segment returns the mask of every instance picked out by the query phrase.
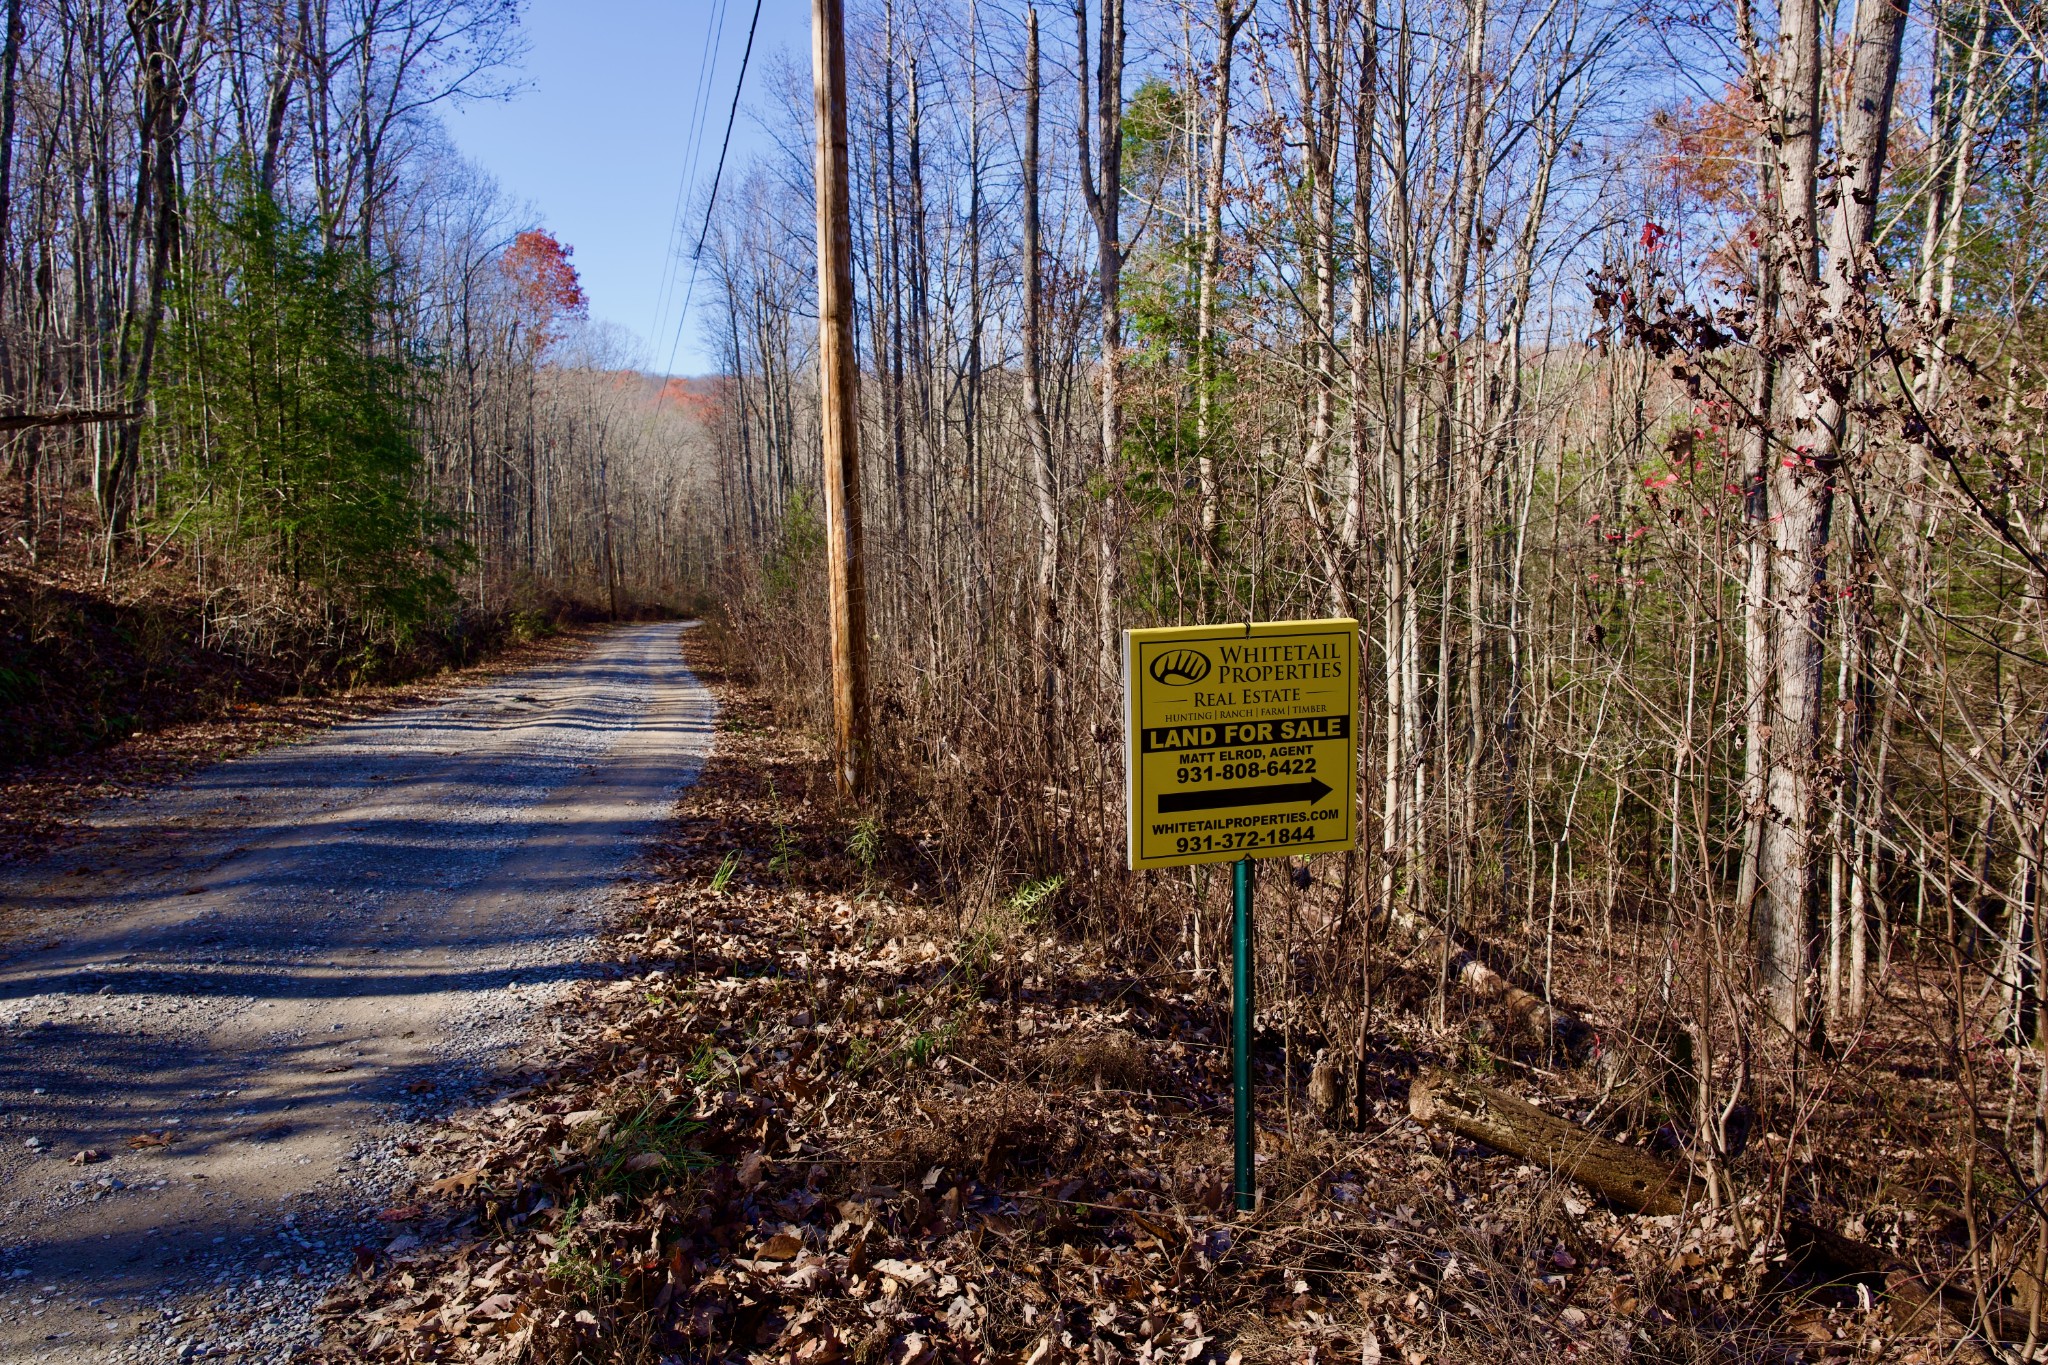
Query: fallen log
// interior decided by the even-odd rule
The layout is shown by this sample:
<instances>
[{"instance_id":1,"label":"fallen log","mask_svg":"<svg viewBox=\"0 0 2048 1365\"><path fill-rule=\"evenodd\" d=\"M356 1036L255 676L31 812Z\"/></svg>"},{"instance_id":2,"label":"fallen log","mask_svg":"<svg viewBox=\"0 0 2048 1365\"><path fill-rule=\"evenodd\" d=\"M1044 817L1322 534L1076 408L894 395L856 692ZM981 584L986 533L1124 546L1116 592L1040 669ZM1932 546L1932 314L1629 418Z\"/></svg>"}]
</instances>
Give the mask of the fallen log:
<instances>
[{"instance_id":1,"label":"fallen log","mask_svg":"<svg viewBox=\"0 0 2048 1365\"><path fill-rule=\"evenodd\" d=\"M1973 1297L1953 1287L1933 1283L1902 1268L1886 1275L1883 1288L1890 1303L1897 1331L1903 1335L1974 1334L1993 1341L2020 1342L2039 1339L2029 1314L1993 1301L1980 1314Z\"/></svg>"},{"instance_id":2,"label":"fallen log","mask_svg":"<svg viewBox=\"0 0 2048 1365\"><path fill-rule=\"evenodd\" d=\"M1821 1281L1833 1283L1861 1282L1872 1288L1882 1288L1888 1275L1901 1268L1903 1263L1879 1250L1789 1213L1783 1220L1782 1229L1790 1267Z\"/></svg>"},{"instance_id":3,"label":"fallen log","mask_svg":"<svg viewBox=\"0 0 2048 1365\"><path fill-rule=\"evenodd\" d=\"M87 425L135 420L142 416L139 412L117 409L84 410L74 409L32 413L0 414L0 433L44 427Z\"/></svg>"},{"instance_id":4,"label":"fallen log","mask_svg":"<svg viewBox=\"0 0 2048 1365\"><path fill-rule=\"evenodd\" d=\"M1899 1332L1924 1333L1938 1329L1972 1331L2004 1341L2024 1341L2035 1328L2030 1319L2022 1281L2014 1286L2022 1292L2019 1304L2006 1304L1995 1299L1980 1313L1973 1296L1946 1282L1937 1284L1914 1272L1905 1260L1794 1215L1785 1216L1782 1227L1787 1255L1791 1266L1818 1281L1834 1283L1860 1283L1888 1297ZM2039 1326L2048 1331L2048 1319Z\"/></svg>"},{"instance_id":5,"label":"fallen log","mask_svg":"<svg viewBox=\"0 0 2048 1365\"><path fill-rule=\"evenodd\" d=\"M1556 1171L1624 1209L1649 1214L1679 1213L1691 1199L1696 1184L1690 1171L1640 1149L1623 1146L1507 1093L1436 1069L1427 1069L1412 1081L1409 1098L1410 1115L1425 1125L1445 1127L1458 1135Z\"/></svg>"},{"instance_id":6,"label":"fallen log","mask_svg":"<svg viewBox=\"0 0 2048 1365\"><path fill-rule=\"evenodd\" d=\"M1410 1085L1410 1115L1427 1126L1437 1126L1519 1158L1549 1167L1622 1208L1651 1215L1681 1212L1700 1188L1689 1170L1640 1149L1623 1146L1495 1088L1435 1068L1423 1070ZM2037 1330L2027 1312L1994 1302L1981 1315L1970 1296L1946 1285L1936 1286L1907 1270L1897 1258L1792 1215L1784 1227L1787 1253L1795 1266L1829 1281L1861 1281L1881 1291L1891 1303L1899 1331L1910 1334L1979 1332L1994 1340L2025 1341Z\"/></svg>"},{"instance_id":7,"label":"fallen log","mask_svg":"<svg viewBox=\"0 0 2048 1365\"><path fill-rule=\"evenodd\" d=\"M1592 1031L1583 1021L1519 986L1485 962L1480 952L1459 942L1456 936L1404 909L1396 908L1392 917L1394 923L1412 937L1420 949L1447 963L1447 976L1452 984L1478 998L1501 1002L1532 1035L1562 1043L1567 1050L1577 1050L1592 1039Z\"/></svg>"}]
</instances>

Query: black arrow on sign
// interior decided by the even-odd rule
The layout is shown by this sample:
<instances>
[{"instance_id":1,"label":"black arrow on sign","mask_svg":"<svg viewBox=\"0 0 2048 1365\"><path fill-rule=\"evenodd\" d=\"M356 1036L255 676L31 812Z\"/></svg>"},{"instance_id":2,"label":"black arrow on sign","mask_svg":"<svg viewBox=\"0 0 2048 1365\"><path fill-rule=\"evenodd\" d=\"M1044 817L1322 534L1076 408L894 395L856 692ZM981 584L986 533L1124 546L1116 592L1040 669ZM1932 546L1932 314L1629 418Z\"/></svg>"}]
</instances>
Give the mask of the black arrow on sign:
<instances>
[{"instance_id":1,"label":"black arrow on sign","mask_svg":"<svg viewBox=\"0 0 2048 1365\"><path fill-rule=\"evenodd\" d=\"M1161 814L1297 802L1317 803L1335 789L1312 777L1307 782L1227 788L1163 794L1159 797L1158 809Z\"/></svg>"}]
</instances>

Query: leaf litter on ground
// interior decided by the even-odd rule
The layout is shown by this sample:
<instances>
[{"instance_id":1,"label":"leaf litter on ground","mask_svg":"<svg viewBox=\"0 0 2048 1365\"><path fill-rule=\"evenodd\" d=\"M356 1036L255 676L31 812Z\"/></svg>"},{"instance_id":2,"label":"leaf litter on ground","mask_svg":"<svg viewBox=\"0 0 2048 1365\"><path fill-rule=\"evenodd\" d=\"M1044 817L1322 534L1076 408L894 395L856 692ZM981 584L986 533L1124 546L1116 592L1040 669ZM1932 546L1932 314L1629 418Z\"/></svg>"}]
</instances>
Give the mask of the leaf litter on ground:
<instances>
[{"instance_id":1,"label":"leaf litter on ground","mask_svg":"<svg viewBox=\"0 0 2048 1365\"><path fill-rule=\"evenodd\" d=\"M914 1362L1600 1361L1718 1358L1898 1357L1880 1306L1809 1303L1781 1312L1761 1292L1773 1269L1737 1231L1753 1211L1649 1219L1593 1206L1550 1173L1471 1146L1444 1146L1406 1117L1406 1079L1430 1043L1381 1049L1366 1068L1356 1121L1339 1130L1301 1107L1270 1029L1260 1039L1260 1209L1232 1211L1227 989L1212 978L1147 968L1037 926L1035 915L967 926L914 878L879 875L871 837L853 860L824 759L698 648L694 666L720 689L724 732L633 910L608 937L617 978L585 985L555 1010L538 1039L532 1082L459 1114L427 1145L417 1201L393 1210L405 1233L358 1255L358 1271L322 1303L322 1361L607 1361Z\"/></svg>"}]
</instances>

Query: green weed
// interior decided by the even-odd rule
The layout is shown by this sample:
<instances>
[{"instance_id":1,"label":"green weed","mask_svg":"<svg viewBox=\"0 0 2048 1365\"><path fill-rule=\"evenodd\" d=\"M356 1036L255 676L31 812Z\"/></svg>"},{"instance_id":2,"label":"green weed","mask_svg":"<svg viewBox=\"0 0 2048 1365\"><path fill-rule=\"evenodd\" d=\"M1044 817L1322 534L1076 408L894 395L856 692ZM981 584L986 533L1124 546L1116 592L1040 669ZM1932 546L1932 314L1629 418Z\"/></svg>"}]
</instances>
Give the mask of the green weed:
<instances>
[{"instance_id":1,"label":"green weed","mask_svg":"<svg viewBox=\"0 0 2048 1365\"><path fill-rule=\"evenodd\" d=\"M962 1016L955 1011L935 1023L929 1023L900 1041L883 1048L859 1037L850 1042L845 1070L847 1077L855 1077L866 1071L898 1060L905 1069L924 1067L953 1051L965 1030ZM918 1017L931 1018L931 1011L919 1010L911 1014L913 1024Z\"/></svg>"},{"instance_id":2,"label":"green weed","mask_svg":"<svg viewBox=\"0 0 2048 1365\"><path fill-rule=\"evenodd\" d=\"M801 849L798 840L781 808L775 786L771 780L768 791L769 801L775 805L775 819L777 830L769 866L770 871L780 876L786 876L795 862L801 858Z\"/></svg>"},{"instance_id":3,"label":"green weed","mask_svg":"<svg viewBox=\"0 0 2048 1365\"><path fill-rule=\"evenodd\" d=\"M1044 908L1064 887L1066 878L1060 874L1039 880L1024 883L1006 900L1006 907L1020 925L1033 928L1039 927L1043 921Z\"/></svg>"},{"instance_id":4,"label":"green weed","mask_svg":"<svg viewBox=\"0 0 2048 1365\"><path fill-rule=\"evenodd\" d=\"M954 1050L964 1031L963 1021L958 1014L949 1016L934 1027L921 1031L900 1048L907 1067L923 1067Z\"/></svg>"},{"instance_id":5,"label":"green weed","mask_svg":"<svg viewBox=\"0 0 2048 1365\"><path fill-rule=\"evenodd\" d=\"M513 612L510 621L510 634L512 639L519 642L527 642L557 633L553 622L543 613L530 609L521 609Z\"/></svg>"},{"instance_id":6,"label":"green weed","mask_svg":"<svg viewBox=\"0 0 2048 1365\"><path fill-rule=\"evenodd\" d=\"M787 826L778 820L778 831L769 865L770 871L785 877L795 862L802 855L798 842Z\"/></svg>"},{"instance_id":7,"label":"green weed","mask_svg":"<svg viewBox=\"0 0 2048 1365\"><path fill-rule=\"evenodd\" d=\"M558 1253L547 1269L547 1275L587 1301L603 1301L624 1287L623 1276L611 1266L580 1252L564 1250Z\"/></svg>"},{"instance_id":8,"label":"green weed","mask_svg":"<svg viewBox=\"0 0 2048 1365\"><path fill-rule=\"evenodd\" d=\"M861 869L864 886L871 881L882 849L883 829L879 816L868 815L856 821L848 844L849 852Z\"/></svg>"},{"instance_id":9,"label":"green weed","mask_svg":"<svg viewBox=\"0 0 2048 1365\"><path fill-rule=\"evenodd\" d=\"M738 865L740 855L735 851L728 852L711 879L710 888L714 894L724 896Z\"/></svg>"},{"instance_id":10,"label":"green weed","mask_svg":"<svg viewBox=\"0 0 2048 1365\"><path fill-rule=\"evenodd\" d=\"M623 1194L630 1200L681 1175L708 1168L714 1159L694 1144L704 1125L665 1111L661 1101L651 1101L636 1115L617 1126L602 1148L590 1158L587 1202L597 1203L614 1194Z\"/></svg>"},{"instance_id":11,"label":"green weed","mask_svg":"<svg viewBox=\"0 0 2048 1365\"><path fill-rule=\"evenodd\" d=\"M23 699L40 691L40 680L33 672L0 667L0 702L10 702Z\"/></svg>"},{"instance_id":12,"label":"green weed","mask_svg":"<svg viewBox=\"0 0 2048 1365\"><path fill-rule=\"evenodd\" d=\"M997 951L1003 944L1003 935L992 929L985 928L962 938L954 948L954 966L951 975L971 992L977 990L993 962Z\"/></svg>"},{"instance_id":13,"label":"green weed","mask_svg":"<svg viewBox=\"0 0 2048 1365\"><path fill-rule=\"evenodd\" d=\"M684 1078L696 1087L701 1088L707 1085L716 1077L719 1067L719 1050L707 1043L701 1046L684 1073Z\"/></svg>"}]
</instances>

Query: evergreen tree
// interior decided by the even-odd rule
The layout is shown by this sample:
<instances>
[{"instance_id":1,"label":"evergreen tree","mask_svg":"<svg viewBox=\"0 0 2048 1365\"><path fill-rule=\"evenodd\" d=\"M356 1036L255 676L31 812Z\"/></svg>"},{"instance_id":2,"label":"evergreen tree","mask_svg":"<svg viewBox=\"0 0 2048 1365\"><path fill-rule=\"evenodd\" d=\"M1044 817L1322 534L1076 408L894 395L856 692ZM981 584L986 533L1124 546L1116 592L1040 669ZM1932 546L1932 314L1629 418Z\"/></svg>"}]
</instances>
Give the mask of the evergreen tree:
<instances>
[{"instance_id":1,"label":"evergreen tree","mask_svg":"<svg viewBox=\"0 0 2048 1365\"><path fill-rule=\"evenodd\" d=\"M352 618L357 627L400 637L455 602L452 576L469 552L452 538L454 523L423 498L413 412L431 370L422 357L380 328L380 276L357 250L323 248L320 233L245 178L232 184L232 201L199 206L192 250L176 283L166 383L158 398L158 419L179 454L173 514L186 533L205 542L210 554L276 575L318 608Z\"/></svg>"}]
</instances>

